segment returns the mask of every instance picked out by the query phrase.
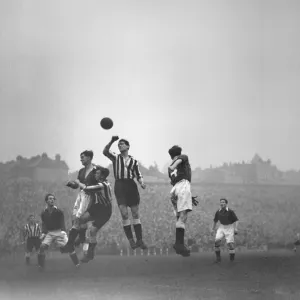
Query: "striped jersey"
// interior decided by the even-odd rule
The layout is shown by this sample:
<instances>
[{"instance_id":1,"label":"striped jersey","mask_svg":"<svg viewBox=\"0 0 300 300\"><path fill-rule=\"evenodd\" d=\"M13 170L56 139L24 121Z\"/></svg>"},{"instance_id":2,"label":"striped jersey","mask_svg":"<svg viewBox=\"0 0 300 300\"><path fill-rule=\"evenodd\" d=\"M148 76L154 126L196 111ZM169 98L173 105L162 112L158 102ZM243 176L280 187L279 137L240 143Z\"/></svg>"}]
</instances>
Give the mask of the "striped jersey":
<instances>
[{"instance_id":1,"label":"striped jersey","mask_svg":"<svg viewBox=\"0 0 300 300\"><path fill-rule=\"evenodd\" d=\"M111 187L109 182L105 180L100 182L95 185L89 186L85 189L86 192L91 193L91 197L93 198L91 202L91 205L99 204L100 205L107 206L111 206L112 198L112 194Z\"/></svg>"},{"instance_id":2,"label":"striped jersey","mask_svg":"<svg viewBox=\"0 0 300 300\"><path fill-rule=\"evenodd\" d=\"M113 164L113 168L114 176L116 180L121 179L135 179L133 178L141 179L142 175L140 171L138 161L131 156L129 155L127 159L124 158L121 154L117 154L111 151L107 151L109 152L104 155L106 156L111 160Z\"/></svg>"},{"instance_id":3,"label":"striped jersey","mask_svg":"<svg viewBox=\"0 0 300 300\"><path fill-rule=\"evenodd\" d=\"M32 225L28 223L28 224L25 225L24 230L24 237L26 238L39 237L41 234L41 229L39 224L37 223L36 223Z\"/></svg>"}]
</instances>

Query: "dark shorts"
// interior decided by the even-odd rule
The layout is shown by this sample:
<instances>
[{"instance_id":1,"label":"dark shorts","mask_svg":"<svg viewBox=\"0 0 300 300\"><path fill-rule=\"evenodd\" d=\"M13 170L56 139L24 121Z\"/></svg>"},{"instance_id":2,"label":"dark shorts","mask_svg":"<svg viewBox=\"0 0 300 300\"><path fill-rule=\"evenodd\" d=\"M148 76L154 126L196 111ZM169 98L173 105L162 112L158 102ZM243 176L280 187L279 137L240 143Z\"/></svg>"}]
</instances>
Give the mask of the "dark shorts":
<instances>
[{"instance_id":1,"label":"dark shorts","mask_svg":"<svg viewBox=\"0 0 300 300\"><path fill-rule=\"evenodd\" d=\"M33 237L31 238L27 238L26 247L26 251L28 252L32 252L33 250L34 247L36 251L39 250L41 243L41 239L40 241L39 237Z\"/></svg>"},{"instance_id":2,"label":"dark shorts","mask_svg":"<svg viewBox=\"0 0 300 300\"><path fill-rule=\"evenodd\" d=\"M135 206L139 205L140 201L140 197L139 193L138 188L134 180L130 179L121 179L115 181L114 191L118 205L123 205L131 207L131 206Z\"/></svg>"},{"instance_id":3,"label":"dark shorts","mask_svg":"<svg viewBox=\"0 0 300 300\"><path fill-rule=\"evenodd\" d=\"M106 206L97 204L93 206L88 210L89 213L94 226L99 229L105 225L110 219L112 214L112 206Z\"/></svg>"}]
</instances>

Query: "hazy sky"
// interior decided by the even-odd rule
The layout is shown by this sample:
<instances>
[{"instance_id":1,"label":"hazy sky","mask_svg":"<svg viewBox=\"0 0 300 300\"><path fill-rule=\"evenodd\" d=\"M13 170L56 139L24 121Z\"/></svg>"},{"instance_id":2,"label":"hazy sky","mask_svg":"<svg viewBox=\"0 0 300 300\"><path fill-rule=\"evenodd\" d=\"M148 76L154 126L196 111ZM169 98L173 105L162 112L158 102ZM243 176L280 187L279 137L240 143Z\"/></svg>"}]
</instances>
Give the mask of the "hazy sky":
<instances>
[{"instance_id":1,"label":"hazy sky","mask_svg":"<svg viewBox=\"0 0 300 300\"><path fill-rule=\"evenodd\" d=\"M250 160L256 151L265 159L269 158L282 170L293 168L300 169L300 103L299 81L300 77L300 1L226 0L155 0L149 1L135 0L102 1L54 0L0 0L0 98L1 102L0 119L3 137L0 149L0 161L12 160L18 155L29 157L46 151L51 158L59 152L72 170L80 168L79 153L86 149L94 149L96 162L107 165L110 161L102 155L102 150L114 133L131 141L131 154L147 166L156 161L161 168L169 159L168 150L173 144L179 144L190 157L192 168L214 166L231 161ZM98 124L103 116L110 116L116 123L111 131L103 131Z\"/></svg>"}]
</instances>

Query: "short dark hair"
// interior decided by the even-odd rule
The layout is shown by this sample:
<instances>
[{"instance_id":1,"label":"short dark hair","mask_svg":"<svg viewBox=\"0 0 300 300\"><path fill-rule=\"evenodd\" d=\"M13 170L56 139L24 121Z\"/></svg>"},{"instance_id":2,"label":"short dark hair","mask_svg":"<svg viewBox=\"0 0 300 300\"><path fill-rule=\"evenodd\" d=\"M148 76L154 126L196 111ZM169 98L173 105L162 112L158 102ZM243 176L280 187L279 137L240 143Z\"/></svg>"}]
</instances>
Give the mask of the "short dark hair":
<instances>
[{"instance_id":1,"label":"short dark hair","mask_svg":"<svg viewBox=\"0 0 300 300\"><path fill-rule=\"evenodd\" d=\"M108 177L110 172L108 168L103 167L99 165L96 166L96 171L99 170L101 171L101 177L105 179Z\"/></svg>"},{"instance_id":2,"label":"short dark hair","mask_svg":"<svg viewBox=\"0 0 300 300\"><path fill-rule=\"evenodd\" d=\"M80 156L83 155L87 157L91 157L89 158L93 159L94 154L92 150L87 150L83 151L80 155Z\"/></svg>"},{"instance_id":3,"label":"short dark hair","mask_svg":"<svg viewBox=\"0 0 300 300\"><path fill-rule=\"evenodd\" d=\"M35 217L35 215L33 214L29 214L28 218L27 219L28 221L31 217Z\"/></svg>"},{"instance_id":4,"label":"short dark hair","mask_svg":"<svg viewBox=\"0 0 300 300\"><path fill-rule=\"evenodd\" d=\"M119 143L124 142L124 144L130 147L130 144L128 140L124 139L121 139L120 138Z\"/></svg>"},{"instance_id":5,"label":"short dark hair","mask_svg":"<svg viewBox=\"0 0 300 300\"><path fill-rule=\"evenodd\" d=\"M56 199L54 195L55 194L49 193L47 194L46 194L45 198L45 202L47 202L49 196L53 196L56 201Z\"/></svg>"},{"instance_id":6,"label":"short dark hair","mask_svg":"<svg viewBox=\"0 0 300 300\"><path fill-rule=\"evenodd\" d=\"M172 159L176 156L181 155L182 149L182 148L177 145L174 145L174 146L170 148L168 152Z\"/></svg>"},{"instance_id":7,"label":"short dark hair","mask_svg":"<svg viewBox=\"0 0 300 300\"><path fill-rule=\"evenodd\" d=\"M220 202L223 201L225 201L226 204L228 204L228 200L226 198L222 198L221 197Z\"/></svg>"}]
</instances>

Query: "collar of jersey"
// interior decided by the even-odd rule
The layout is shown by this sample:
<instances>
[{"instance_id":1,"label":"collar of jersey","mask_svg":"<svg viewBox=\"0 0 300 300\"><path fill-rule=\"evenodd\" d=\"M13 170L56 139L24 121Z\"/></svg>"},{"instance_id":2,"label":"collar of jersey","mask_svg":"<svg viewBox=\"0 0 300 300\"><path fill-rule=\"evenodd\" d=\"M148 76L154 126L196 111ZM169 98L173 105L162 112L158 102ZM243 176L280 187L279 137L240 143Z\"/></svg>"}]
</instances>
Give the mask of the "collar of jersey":
<instances>
[{"instance_id":1,"label":"collar of jersey","mask_svg":"<svg viewBox=\"0 0 300 300\"><path fill-rule=\"evenodd\" d=\"M230 210L228 209L230 208L226 207L226 211ZM221 211L223 209L221 208L218 210Z\"/></svg>"},{"instance_id":2,"label":"collar of jersey","mask_svg":"<svg viewBox=\"0 0 300 300\"><path fill-rule=\"evenodd\" d=\"M54 209L57 209L57 206L53 206ZM47 207L46 205L45 211L49 209Z\"/></svg>"}]
</instances>

